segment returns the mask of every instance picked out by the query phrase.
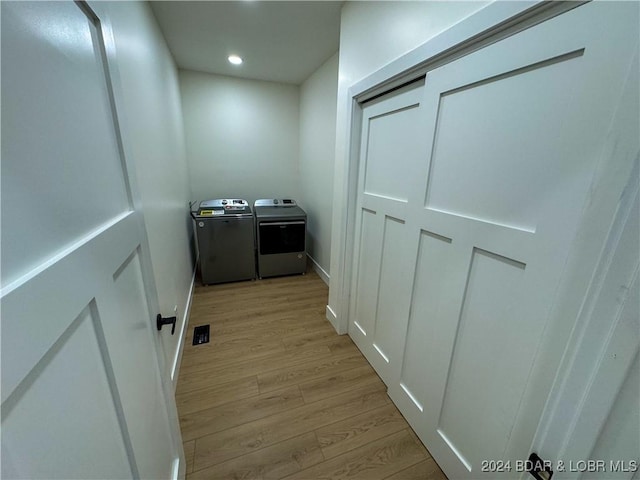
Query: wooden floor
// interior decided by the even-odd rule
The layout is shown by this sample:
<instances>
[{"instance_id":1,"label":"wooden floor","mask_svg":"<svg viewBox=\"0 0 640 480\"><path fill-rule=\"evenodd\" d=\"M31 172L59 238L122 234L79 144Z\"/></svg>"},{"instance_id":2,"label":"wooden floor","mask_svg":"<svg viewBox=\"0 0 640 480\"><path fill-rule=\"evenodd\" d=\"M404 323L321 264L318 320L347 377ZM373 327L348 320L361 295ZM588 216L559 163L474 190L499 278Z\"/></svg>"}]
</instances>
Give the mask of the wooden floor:
<instances>
[{"instance_id":1,"label":"wooden floor","mask_svg":"<svg viewBox=\"0 0 640 480\"><path fill-rule=\"evenodd\" d=\"M305 275L204 287L196 286L177 390L177 402L187 462L187 478L230 479L435 479L446 478L385 393L386 388L348 336L338 336L325 318L327 287L313 271ZM203 324L211 324L211 342L192 347L193 327Z\"/></svg>"}]
</instances>

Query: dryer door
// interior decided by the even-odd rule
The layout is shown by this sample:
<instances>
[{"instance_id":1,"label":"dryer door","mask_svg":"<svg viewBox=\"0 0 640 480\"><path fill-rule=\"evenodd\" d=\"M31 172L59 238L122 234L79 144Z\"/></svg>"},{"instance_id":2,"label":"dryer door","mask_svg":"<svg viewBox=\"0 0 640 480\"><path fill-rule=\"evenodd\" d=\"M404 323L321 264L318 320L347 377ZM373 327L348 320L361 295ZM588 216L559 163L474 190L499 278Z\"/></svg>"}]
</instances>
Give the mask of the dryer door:
<instances>
[{"instance_id":1,"label":"dryer door","mask_svg":"<svg viewBox=\"0 0 640 480\"><path fill-rule=\"evenodd\" d=\"M302 220L294 221L259 222L259 241L260 255L282 254L282 253L305 252L306 221Z\"/></svg>"}]
</instances>

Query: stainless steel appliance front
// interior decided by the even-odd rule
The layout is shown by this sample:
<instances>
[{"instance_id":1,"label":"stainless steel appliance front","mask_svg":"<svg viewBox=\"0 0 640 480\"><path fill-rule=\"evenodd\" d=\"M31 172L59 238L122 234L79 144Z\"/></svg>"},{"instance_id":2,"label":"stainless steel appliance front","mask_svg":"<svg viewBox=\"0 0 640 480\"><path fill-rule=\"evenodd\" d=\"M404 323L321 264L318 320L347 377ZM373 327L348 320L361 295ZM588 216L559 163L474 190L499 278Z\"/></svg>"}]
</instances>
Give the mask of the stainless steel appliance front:
<instances>
[{"instance_id":1,"label":"stainless steel appliance front","mask_svg":"<svg viewBox=\"0 0 640 480\"><path fill-rule=\"evenodd\" d=\"M254 219L251 208L245 200L237 199L218 199L201 202L194 215L201 279L203 284L211 284L252 279L256 278L255 255Z\"/></svg>"},{"instance_id":2,"label":"stainless steel appliance front","mask_svg":"<svg viewBox=\"0 0 640 480\"><path fill-rule=\"evenodd\" d=\"M283 275L302 274L306 273L306 214L292 199L261 199L254 202L254 212L256 219L256 225L258 272L260 278Z\"/></svg>"}]
</instances>

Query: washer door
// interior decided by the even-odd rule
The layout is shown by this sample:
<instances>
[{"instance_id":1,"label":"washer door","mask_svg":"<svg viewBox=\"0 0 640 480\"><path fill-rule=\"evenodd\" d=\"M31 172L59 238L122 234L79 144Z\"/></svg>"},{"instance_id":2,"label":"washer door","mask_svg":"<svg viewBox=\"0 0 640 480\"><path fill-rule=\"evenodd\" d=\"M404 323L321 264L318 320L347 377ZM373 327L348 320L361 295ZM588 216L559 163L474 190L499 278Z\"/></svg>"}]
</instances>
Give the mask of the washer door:
<instances>
[{"instance_id":1,"label":"washer door","mask_svg":"<svg viewBox=\"0 0 640 480\"><path fill-rule=\"evenodd\" d=\"M250 279L255 278L254 233L253 217L226 218L197 219L197 238L200 255L200 265L203 284L210 284Z\"/></svg>"}]
</instances>

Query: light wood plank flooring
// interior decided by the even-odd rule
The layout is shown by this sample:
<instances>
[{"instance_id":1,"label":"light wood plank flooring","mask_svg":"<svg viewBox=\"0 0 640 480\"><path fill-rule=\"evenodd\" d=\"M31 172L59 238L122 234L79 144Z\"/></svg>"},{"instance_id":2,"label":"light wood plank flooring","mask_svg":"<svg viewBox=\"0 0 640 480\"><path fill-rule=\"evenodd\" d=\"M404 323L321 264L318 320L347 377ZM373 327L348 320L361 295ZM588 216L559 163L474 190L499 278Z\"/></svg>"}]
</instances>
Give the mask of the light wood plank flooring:
<instances>
[{"instance_id":1,"label":"light wood plank flooring","mask_svg":"<svg viewBox=\"0 0 640 480\"><path fill-rule=\"evenodd\" d=\"M196 286L176 395L187 462L188 479L394 479L447 479L443 474L388 397L384 385L348 336L338 336L325 318L328 289L320 278L312 271L304 275L204 287ZM193 327L203 324L211 324L211 342L192 347Z\"/></svg>"}]
</instances>

